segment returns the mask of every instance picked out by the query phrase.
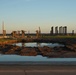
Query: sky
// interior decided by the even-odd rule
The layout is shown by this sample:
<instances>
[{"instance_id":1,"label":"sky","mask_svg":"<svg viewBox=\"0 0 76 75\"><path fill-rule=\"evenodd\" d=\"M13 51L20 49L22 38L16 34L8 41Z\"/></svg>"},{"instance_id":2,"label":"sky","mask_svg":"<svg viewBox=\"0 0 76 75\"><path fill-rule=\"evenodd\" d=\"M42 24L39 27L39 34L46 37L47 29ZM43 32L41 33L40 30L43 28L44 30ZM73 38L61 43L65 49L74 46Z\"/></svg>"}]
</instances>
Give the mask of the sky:
<instances>
[{"instance_id":1,"label":"sky","mask_svg":"<svg viewBox=\"0 0 76 75\"><path fill-rule=\"evenodd\" d=\"M72 30L75 30L75 33L76 31L75 29L76 29L75 25L76 27L76 0L0 0L0 34L2 31L2 21L4 21L5 29L8 32L6 33L10 33L15 30L24 30L28 32L29 30L31 33L35 33L36 30L40 27L42 32L45 33L49 33L52 26L67 26L68 28L68 32L72 32Z\"/></svg>"}]
</instances>

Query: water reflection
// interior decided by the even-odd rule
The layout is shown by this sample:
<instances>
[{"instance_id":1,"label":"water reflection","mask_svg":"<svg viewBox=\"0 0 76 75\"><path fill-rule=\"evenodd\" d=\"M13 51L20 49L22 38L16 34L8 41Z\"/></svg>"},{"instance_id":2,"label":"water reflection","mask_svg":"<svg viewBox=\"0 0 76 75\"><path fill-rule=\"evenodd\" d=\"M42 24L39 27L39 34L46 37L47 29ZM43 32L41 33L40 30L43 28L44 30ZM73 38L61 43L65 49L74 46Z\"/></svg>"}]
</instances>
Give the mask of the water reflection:
<instances>
[{"instance_id":1,"label":"water reflection","mask_svg":"<svg viewBox=\"0 0 76 75\"><path fill-rule=\"evenodd\" d=\"M22 43L22 47L25 47L25 43Z\"/></svg>"},{"instance_id":2,"label":"water reflection","mask_svg":"<svg viewBox=\"0 0 76 75\"><path fill-rule=\"evenodd\" d=\"M41 45L41 43L37 43L37 47L40 47Z\"/></svg>"},{"instance_id":3,"label":"water reflection","mask_svg":"<svg viewBox=\"0 0 76 75\"><path fill-rule=\"evenodd\" d=\"M57 43L38 43L35 42L31 43L18 43L14 44L17 46L24 47L45 47L43 46L52 47L58 47L59 46L64 47L64 45Z\"/></svg>"}]
</instances>

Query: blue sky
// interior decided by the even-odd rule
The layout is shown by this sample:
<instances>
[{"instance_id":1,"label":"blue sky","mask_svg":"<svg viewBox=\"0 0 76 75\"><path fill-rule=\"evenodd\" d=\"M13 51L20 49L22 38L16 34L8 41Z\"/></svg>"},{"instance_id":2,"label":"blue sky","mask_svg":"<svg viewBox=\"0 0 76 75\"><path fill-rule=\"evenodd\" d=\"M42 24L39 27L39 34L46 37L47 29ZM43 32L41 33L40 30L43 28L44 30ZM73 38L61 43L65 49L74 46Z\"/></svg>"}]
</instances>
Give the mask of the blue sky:
<instances>
[{"instance_id":1,"label":"blue sky","mask_svg":"<svg viewBox=\"0 0 76 75\"><path fill-rule=\"evenodd\" d=\"M2 25L2 21L6 22L5 23L5 28L7 31L7 33L9 33L14 30L24 30L32 32L35 32L38 28L40 25L42 32L48 32L46 33L50 32L51 26L68 26L68 32L70 32L74 29L75 31L76 21L76 0L0 0L0 32L2 31L1 27Z\"/></svg>"}]
</instances>

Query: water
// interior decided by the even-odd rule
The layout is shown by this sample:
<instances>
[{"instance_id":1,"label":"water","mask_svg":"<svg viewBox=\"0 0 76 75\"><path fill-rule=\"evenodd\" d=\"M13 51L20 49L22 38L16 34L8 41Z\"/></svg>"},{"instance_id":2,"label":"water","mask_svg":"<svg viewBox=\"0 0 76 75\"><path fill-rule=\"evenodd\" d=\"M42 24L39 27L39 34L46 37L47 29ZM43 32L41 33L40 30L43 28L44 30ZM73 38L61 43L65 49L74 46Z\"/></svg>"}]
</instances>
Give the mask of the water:
<instances>
[{"instance_id":1,"label":"water","mask_svg":"<svg viewBox=\"0 0 76 75\"><path fill-rule=\"evenodd\" d=\"M60 64L64 65L62 64L66 65L64 64L71 65L76 65L76 58L52 58L44 57L40 55L34 56L27 56L13 55L4 55L0 54L0 65L2 63L6 64L4 63L11 64L8 62L12 62L10 63L15 64L17 62L20 64L22 61L22 64L26 62L28 63L35 64L47 64L45 63L55 65L56 64L60 65ZM35 43L17 43L13 45L28 47L41 47L46 46L51 47L60 46L64 46L64 45L56 43L52 44L54 43L37 43L33 42Z\"/></svg>"},{"instance_id":2,"label":"water","mask_svg":"<svg viewBox=\"0 0 76 75\"><path fill-rule=\"evenodd\" d=\"M30 47L42 47L46 46L51 47L62 46L63 48L64 45L57 43L38 43L34 42L32 43L16 43L15 45L19 46Z\"/></svg>"},{"instance_id":3,"label":"water","mask_svg":"<svg viewBox=\"0 0 76 75\"><path fill-rule=\"evenodd\" d=\"M76 61L76 58L52 58L42 57L41 55L35 56L25 56L13 55L0 55L0 61Z\"/></svg>"},{"instance_id":4,"label":"water","mask_svg":"<svg viewBox=\"0 0 76 75\"><path fill-rule=\"evenodd\" d=\"M39 56L34 57L34 56L29 57L27 56L11 55L1 55L0 58L0 64L4 65L3 64L9 65L10 64L11 65L13 64L16 65L14 64L18 65L16 64L21 65L76 65L76 58L50 58L50 59L45 57Z\"/></svg>"}]
</instances>

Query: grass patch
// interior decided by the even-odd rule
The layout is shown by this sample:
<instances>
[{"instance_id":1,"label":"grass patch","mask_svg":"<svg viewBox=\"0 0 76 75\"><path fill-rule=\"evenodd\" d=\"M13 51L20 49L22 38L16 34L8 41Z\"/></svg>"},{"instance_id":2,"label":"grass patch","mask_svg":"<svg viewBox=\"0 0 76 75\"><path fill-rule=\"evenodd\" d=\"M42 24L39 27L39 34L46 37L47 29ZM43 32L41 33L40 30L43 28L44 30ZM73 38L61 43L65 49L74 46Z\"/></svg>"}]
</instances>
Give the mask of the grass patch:
<instances>
[{"instance_id":1,"label":"grass patch","mask_svg":"<svg viewBox=\"0 0 76 75\"><path fill-rule=\"evenodd\" d=\"M54 38L69 38L67 39L72 38L76 38L76 36L43 36L43 38L51 38L49 39Z\"/></svg>"},{"instance_id":2,"label":"grass patch","mask_svg":"<svg viewBox=\"0 0 76 75\"><path fill-rule=\"evenodd\" d=\"M11 41L9 40L13 40L15 39L7 38L2 38L1 37L0 42Z\"/></svg>"}]
</instances>

